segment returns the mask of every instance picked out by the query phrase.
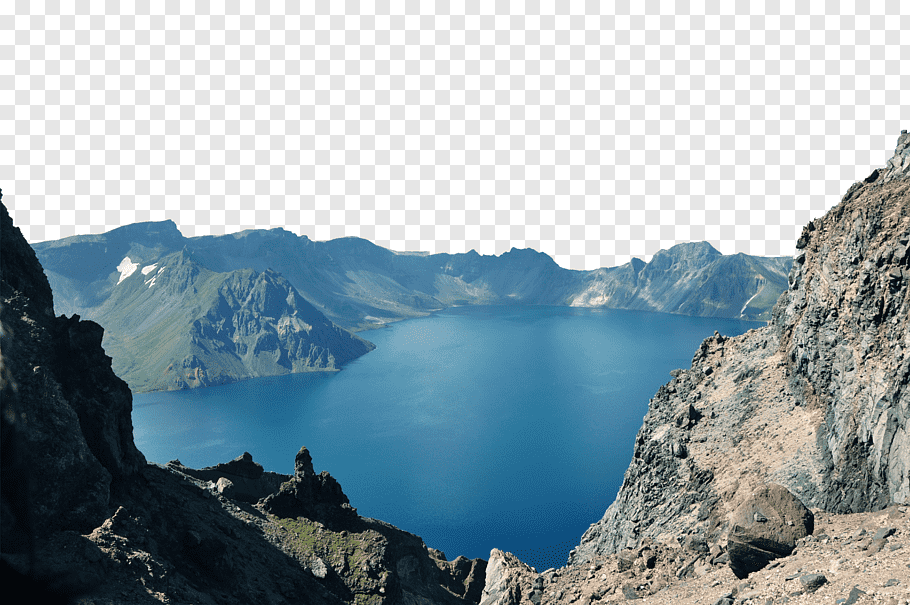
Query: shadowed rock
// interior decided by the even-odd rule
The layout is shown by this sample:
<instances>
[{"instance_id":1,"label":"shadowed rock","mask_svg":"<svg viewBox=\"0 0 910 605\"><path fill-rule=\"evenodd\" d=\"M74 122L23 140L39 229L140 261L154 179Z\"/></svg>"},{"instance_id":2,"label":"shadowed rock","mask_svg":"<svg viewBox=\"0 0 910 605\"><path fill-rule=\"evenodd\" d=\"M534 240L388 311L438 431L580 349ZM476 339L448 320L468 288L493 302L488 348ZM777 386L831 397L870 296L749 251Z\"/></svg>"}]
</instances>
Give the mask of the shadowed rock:
<instances>
[{"instance_id":1,"label":"shadowed rock","mask_svg":"<svg viewBox=\"0 0 910 605\"><path fill-rule=\"evenodd\" d=\"M357 518L356 509L350 506L349 500L336 480L325 470L317 476L313 470L312 459L306 447L302 447L296 455L294 477L283 483L277 493L267 496L261 503L265 510L279 517L304 517L331 525Z\"/></svg>"},{"instance_id":2,"label":"shadowed rock","mask_svg":"<svg viewBox=\"0 0 910 605\"><path fill-rule=\"evenodd\" d=\"M223 485L218 491L227 497L250 503L254 503L277 491L281 484L291 478L287 475L264 471L261 465L253 461L251 454L245 451L242 455L229 462L199 469L188 468L177 461L170 461L167 466L197 479ZM220 481L227 480L232 485L228 486Z\"/></svg>"},{"instance_id":3,"label":"shadowed rock","mask_svg":"<svg viewBox=\"0 0 910 605\"><path fill-rule=\"evenodd\" d=\"M742 579L766 566L771 560L790 555L798 540L814 531L814 516L799 499L782 486L771 484L757 490L735 511L728 540L729 565L734 574Z\"/></svg>"}]
</instances>

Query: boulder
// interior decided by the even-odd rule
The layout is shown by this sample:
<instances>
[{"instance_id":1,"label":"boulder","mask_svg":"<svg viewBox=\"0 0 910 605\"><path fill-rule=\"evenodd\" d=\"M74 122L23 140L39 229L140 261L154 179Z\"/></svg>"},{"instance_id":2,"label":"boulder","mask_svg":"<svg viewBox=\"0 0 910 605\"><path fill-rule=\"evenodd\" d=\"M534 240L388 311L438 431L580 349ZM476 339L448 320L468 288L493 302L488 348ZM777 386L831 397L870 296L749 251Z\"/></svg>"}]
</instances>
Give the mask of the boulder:
<instances>
[{"instance_id":1,"label":"boulder","mask_svg":"<svg viewBox=\"0 0 910 605\"><path fill-rule=\"evenodd\" d=\"M800 577L800 582L802 585L805 592L814 592L828 581L825 575L819 574L807 574Z\"/></svg>"},{"instance_id":2,"label":"boulder","mask_svg":"<svg viewBox=\"0 0 910 605\"><path fill-rule=\"evenodd\" d=\"M512 554L493 548L491 552L489 561L486 568L485 583L481 596L480 605L511 605L522 602L523 592L521 587L530 588L538 576L535 571ZM529 602L526 597L525 602Z\"/></svg>"},{"instance_id":3,"label":"boulder","mask_svg":"<svg viewBox=\"0 0 910 605\"><path fill-rule=\"evenodd\" d=\"M729 567L737 577L743 579L753 572L761 569L774 559L790 555L795 547L797 540L811 534L814 529L814 516L798 498L781 485L769 484L757 490L734 512L728 537Z\"/></svg>"}]
</instances>

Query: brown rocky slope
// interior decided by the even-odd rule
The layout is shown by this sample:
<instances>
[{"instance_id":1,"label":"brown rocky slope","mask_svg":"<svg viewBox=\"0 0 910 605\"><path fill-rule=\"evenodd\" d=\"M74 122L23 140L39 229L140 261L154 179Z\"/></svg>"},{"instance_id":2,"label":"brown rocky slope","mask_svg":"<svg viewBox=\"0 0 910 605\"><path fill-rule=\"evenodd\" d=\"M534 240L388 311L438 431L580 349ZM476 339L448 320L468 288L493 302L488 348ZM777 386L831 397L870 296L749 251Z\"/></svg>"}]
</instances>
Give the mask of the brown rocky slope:
<instances>
[{"instance_id":1,"label":"brown rocky slope","mask_svg":"<svg viewBox=\"0 0 910 605\"><path fill-rule=\"evenodd\" d=\"M54 315L51 288L34 254L0 202L0 316L2 396L2 501L0 525L0 574L5 592L27 602L134 603L305 603L317 605L364 604L477 604L484 581L485 561L462 558L447 562L443 553L427 548L420 538L382 522L358 516L336 481L327 473L316 474L306 448L298 453L294 477L266 472L246 454L229 463L196 471L175 462L165 467L148 464L133 443L130 389L113 372L101 345L103 330L97 323Z\"/></svg>"},{"instance_id":2,"label":"brown rocky slope","mask_svg":"<svg viewBox=\"0 0 910 605\"><path fill-rule=\"evenodd\" d=\"M882 594L910 600L910 570L907 566L908 521L906 504L910 503L910 296L910 135L903 131L889 165L852 186L837 206L804 228L790 275L788 291L781 295L769 325L732 339L716 334L702 343L689 369L677 370L650 402L621 490L600 521L592 524L570 556L567 568L539 575L506 553L492 552L483 604L606 602L650 596L648 602L766 603L823 602L822 594L848 601L852 580L838 571L855 555L867 572L879 560L893 576L867 578ZM806 538L795 537L777 554L758 548L763 565L796 546L796 553L774 562L800 560L802 569L827 570L826 585L816 593L793 586L754 592L749 599L731 593L737 579L729 567L728 537L750 533L737 515L759 489L779 485L816 513ZM883 539L873 552L841 547L875 511L881 511L896 532ZM841 527L840 536L824 538L818 559L806 560L805 541L826 534L819 520ZM769 521L759 508L751 508L755 528ZM736 569L746 582L770 572Z\"/></svg>"}]
</instances>

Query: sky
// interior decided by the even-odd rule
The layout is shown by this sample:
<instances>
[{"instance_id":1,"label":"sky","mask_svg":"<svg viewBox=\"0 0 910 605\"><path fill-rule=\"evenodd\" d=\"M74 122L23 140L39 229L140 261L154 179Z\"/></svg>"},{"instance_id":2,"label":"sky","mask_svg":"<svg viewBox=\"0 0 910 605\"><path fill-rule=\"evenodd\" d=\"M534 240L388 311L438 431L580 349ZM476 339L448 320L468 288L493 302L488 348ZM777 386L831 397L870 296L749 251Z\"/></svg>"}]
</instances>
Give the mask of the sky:
<instances>
[{"instance_id":1,"label":"sky","mask_svg":"<svg viewBox=\"0 0 910 605\"><path fill-rule=\"evenodd\" d=\"M31 243L81 234L100 233L131 222L173 220L186 236L230 233L249 228L281 228L318 240L357 235L394 250L495 254L526 246L545 252L565 268L588 269L621 264L682 242L707 240L724 254L790 255L803 225L833 207L850 185L888 162L901 129L910 129L910 92L910 37L910 11L898 2L639 2L65 2L7 1L0 8L0 187L14 221Z\"/></svg>"}]
</instances>

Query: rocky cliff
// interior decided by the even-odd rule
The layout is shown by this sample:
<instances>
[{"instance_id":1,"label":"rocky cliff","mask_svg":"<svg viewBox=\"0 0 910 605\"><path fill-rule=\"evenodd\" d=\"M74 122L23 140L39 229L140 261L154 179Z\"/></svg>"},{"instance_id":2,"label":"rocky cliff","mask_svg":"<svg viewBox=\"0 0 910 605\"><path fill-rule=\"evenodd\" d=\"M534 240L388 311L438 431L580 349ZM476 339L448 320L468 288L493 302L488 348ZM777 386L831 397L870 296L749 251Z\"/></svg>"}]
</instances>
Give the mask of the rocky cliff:
<instances>
[{"instance_id":1,"label":"rocky cliff","mask_svg":"<svg viewBox=\"0 0 910 605\"><path fill-rule=\"evenodd\" d=\"M71 528L90 529L103 519L114 490L146 464L133 442L131 418L131 394L127 386L111 369L111 360L101 348L102 328L93 322L82 321L77 317L54 317L51 289L34 253L13 225L5 206L0 203L0 242L2 249L0 256L0 323L2 327L3 485L3 545L14 543L33 530L60 528L64 522ZM20 501L27 496L36 505L25 514Z\"/></svg>"},{"instance_id":2,"label":"rocky cliff","mask_svg":"<svg viewBox=\"0 0 910 605\"><path fill-rule=\"evenodd\" d=\"M358 516L339 485L326 471L316 475L306 448L299 452L293 477L266 472L246 454L229 463L201 470L188 469L176 461L165 467L148 464L133 443L131 420L132 398L128 386L115 375L101 345L103 330L98 324L75 317L54 317L52 291L37 259L0 202L0 299L2 402L2 506L0 575L5 590L29 602L136 603L169 603L446 604L478 603L485 576L485 561L460 558L446 562L444 554L426 547L420 538L382 522ZM289 304L284 290L276 301L266 277L246 294L266 317L273 306ZM192 277L192 266L184 266L183 277Z\"/></svg>"},{"instance_id":3,"label":"rocky cliff","mask_svg":"<svg viewBox=\"0 0 910 605\"><path fill-rule=\"evenodd\" d=\"M889 165L852 186L837 206L805 227L797 245L799 251L789 275L789 288L778 300L770 325L735 338L714 337L704 340L689 369L681 370L652 398L620 491L602 519L590 527L569 559L572 566L646 541L668 542L694 533L711 544L725 543L733 511L761 486L772 483L784 486L810 508L837 513L872 511L910 500L910 437L907 420L910 415L910 301L907 294L910 275L910 135L903 133Z\"/></svg>"},{"instance_id":4,"label":"rocky cliff","mask_svg":"<svg viewBox=\"0 0 910 605\"><path fill-rule=\"evenodd\" d=\"M903 549L910 543L910 436L907 419L910 414L910 302L907 295L910 269L910 134L903 130L889 164L851 187L836 207L804 228L785 292L778 298L770 325L731 339L717 334L701 343L689 369L681 369L651 398L621 489L601 520L589 527L564 568L538 573L508 553L491 552L482 605L539 605L543 603L616 603L632 599L654 604L842 603L881 602L906 605L910 572Z\"/></svg>"},{"instance_id":5,"label":"rocky cliff","mask_svg":"<svg viewBox=\"0 0 910 605\"><path fill-rule=\"evenodd\" d=\"M104 346L112 358L114 371L126 381L134 392L180 389L222 384L253 377L317 370L333 370L375 348L372 344L338 327L306 301L290 283L274 271L237 270L224 273L208 270L185 248L147 264L130 261L103 303L88 310L108 331Z\"/></svg>"}]
</instances>

